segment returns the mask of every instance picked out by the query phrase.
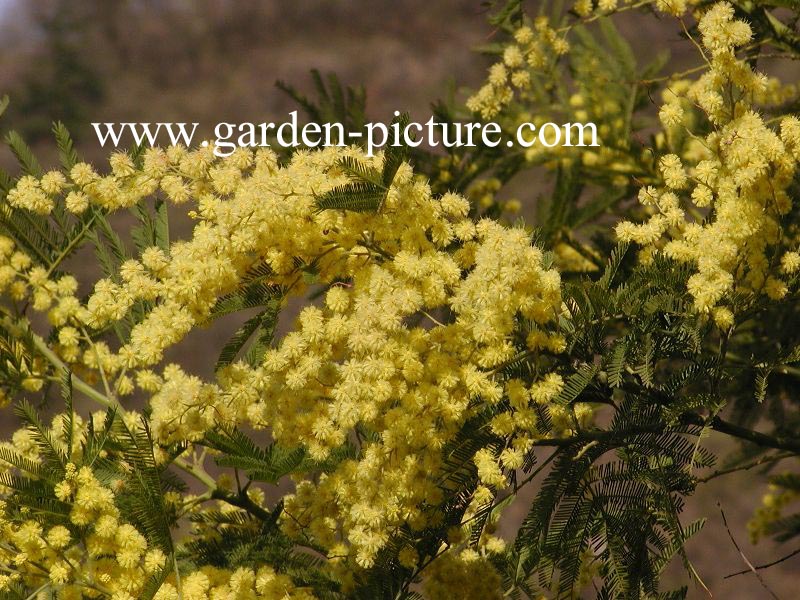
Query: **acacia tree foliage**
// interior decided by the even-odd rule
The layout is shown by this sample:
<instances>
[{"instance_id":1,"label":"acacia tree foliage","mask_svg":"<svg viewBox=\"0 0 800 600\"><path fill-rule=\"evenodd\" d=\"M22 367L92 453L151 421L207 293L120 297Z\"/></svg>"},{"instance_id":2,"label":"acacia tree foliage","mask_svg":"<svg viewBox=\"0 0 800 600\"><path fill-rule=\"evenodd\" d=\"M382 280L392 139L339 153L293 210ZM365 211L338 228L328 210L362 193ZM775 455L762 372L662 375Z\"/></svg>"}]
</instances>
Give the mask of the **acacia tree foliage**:
<instances>
[{"instance_id":1,"label":"acacia tree foliage","mask_svg":"<svg viewBox=\"0 0 800 600\"><path fill-rule=\"evenodd\" d=\"M489 21L497 30L488 82L465 103L435 103L436 120L495 119L510 134L522 121L593 121L602 147L449 148L444 156L415 148L392 148L372 160L357 148L278 154L240 150L222 161L205 149L138 149L112 155L106 176L81 162L63 125L54 125L62 168L45 173L18 134L6 135L22 173L0 176L0 397L12 404L22 426L0 449L0 597L5 598L534 598L542 597L681 598L689 589L662 590L660 575L673 560L682 561L688 581L703 585L683 547L704 525L681 518L682 509L699 484L725 472L795 457L800 451L795 397L799 360L796 165L800 152L797 89L759 71L764 57L781 60L800 57L793 2L579 1L572 8L514 1L495 6ZM613 23L621 11L636 19L660 18L697 49L697 68L670 74L666 56L642 66ZM191 331L234 314L241 325L219 348L214 381L202 381L163 357ZM363 93L314 74L317 96L310 99L281 83L312 117L358 129L365 123ZM752 533L788 540L800 534L800 517L787 506L800 488L796 474L771 475L775 491L753 521ZM525 177L538 181L534 216L526 223L506 224L519 203L501 193L507 183ZM498 522L523 489L535 495L511 536L496 536ZM720 467L704 441L711 431L736 439L741 448ZM295 329L276 340L275 326L289 296L306 301ZM81 283L69 272L92 249L103 278ZM196 223L189 239L173 239L167 216L182 210ZM113 226L121 211L137 222L129 233Z\"/></svg>"}]
</instances>

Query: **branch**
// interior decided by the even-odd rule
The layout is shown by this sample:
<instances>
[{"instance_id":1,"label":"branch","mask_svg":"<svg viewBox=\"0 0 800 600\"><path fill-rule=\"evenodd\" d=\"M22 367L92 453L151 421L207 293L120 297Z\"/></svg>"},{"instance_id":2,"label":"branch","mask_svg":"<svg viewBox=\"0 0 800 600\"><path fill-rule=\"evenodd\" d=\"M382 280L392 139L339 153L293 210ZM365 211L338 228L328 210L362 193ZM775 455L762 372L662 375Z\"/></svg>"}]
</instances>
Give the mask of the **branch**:
<instances>
[{"instance_id":1,"label":"branch","mask_svg":"<svg viewBox=\"0 0 800 600\"><path fill-rule=\"evenodd\" d=\"M13 322L8 318L3 318L0 324L3 328L18 339L24 339L27 334L35 348L58 372L58 379L62 378L64 373L69 372L71 376L73 388L96 402L108 408L122 409L120 403L114 398L110 398L72 373L68 366L54 353L42 338L31 330Z\"/></svg>"},{"instance_id":2,"label":"branch","mask_svg":"<svg viewBox=\"0 0 800 600\"><path fill-rule=\"evenodd\" d=\"M800 440L780 435L773 436L762 433L739 426L724 420L718 417L714 417L711 421L711 426L714 430L752 443L759 446L774 449L787 451L796 454L800 454ZM691 415L697 418L695 424L699 424L703 421L696 415Z\"/></svg>"},{"instance_id":3,"label":"branch","mask_svg":"<svg viewBox=\"0 0 800 600\"><path fill-rule=\"evenodd\" d=\"M202 468L195 464L191 464L179 457L177 457L173 460L172 464L186 473L192 476L206 486L210 490L215 490L217 486L216 480L212 477Z\"/></svg>"},{"instance_id":4,"label":"branch","mask_svg":"<svg viewBox=\"0 0 800 600\"><path fill-rule=\"evenodd\" d=\"M723 522L729 536L733 544L740 555L749 568L749 571L755 574L761 584L770 594L776 600L780 600L776 594L768 587L766 583L756 569L742 551L735 539L730 529L724 512L719 502L716 502L722 516Z\"/></svg>"},{"instance_id":5,"label":"branch","mask_svg":"<svg viewBox=\"0 0 800 600\"><path fill-rule=\"evenodd\" d=\"M790 453L787 457L800 454L800 440L780 435L773 436L739 426L714 416L708 423L703 417L694 413L683 414L680 420L684 425L709 426L714 430L752 443L762 447L786 451ZM623 441L630 436L649 433L659 434L667 432L691 434L691 432L673 429L662 423L623 430L603 430L583 432L571 437L557 438L546 438L534 441L532 446L566 447L579 444L603 441Z\"/></svg>"},{"instance_id":6,"label":"branch","mask_svg":"<svg viewBox=\"0 0 800 600\"><path fill-rule=\"evenodd\" d=\"M532 446L565 447L582 444L587 444L605 441L613 441L626 442L630 436L645 434L662 434L668 431L672 433L677 433L692 434L687 431L673 430L663 424L656 423L656 424L620 430L601 430L582 432L571 437L557 438L546 438L534 441Z\"/></svg>"},{"instance_id":7,"label":"branch","mask_svg":"<svg viewBox=\"0 0 800 600\"><path fill-rule=\"evenodd\" d=\"M211 498L221 500L231 505L244 510L262 521L268 522L275 518L271 513L252 501L246 492L238 494L232 494L218 488L211 493Z\"/></svg>"},{"instance_id":8,"label":"branch","mask_svg":"<svg viewBox=\"0 0 800 600\"><path fill-rule=\"evenodd\" d=\"M800 547L792 552L774 561L762 565L754 566L755 570L760 570L768 568L774 566L783 562L799 554L800 554ZM727 575L723 578L726 579L731 578L739 575L746 574L752 572L749 568L741 571Z\"/></svg>"},{"instance_id":9,"label":"branch","mask_svg":"<svg viewBox=\"0 0 800 600\"><path fill-rule=\"evenodd\" d=\"M788 437L784 435L770 435L746 428L724 420L718 416L706 417L690 412L680 415L680 423L702 427L709 427L714 430L749 442L761 447L787 451L795 455L800 455L800 439L795 437ZM663 406L670 406L673 402L674 398L666 393L655 390L642 390L629 386L622 387L626 392L639 395L647 395Z\"/></svg>"},{"instance_id":10,"label":"branch","mask_svg":"<svg viewBox=\"0 0 800 600\"><path fill-rule=\"evenodd\" d=\"M718 470L705 477L697 479L698 483L704 483L718 477L737 472L749 470L755 467L793 457L794 453L785 452L771 455L765 455L756 460L745 464Z\"/></svg>"},{"instance_id":11,"label":"branch","mask_svg":"<svg viewBox=\"0 0 800 600\"><path fill-rule=\"evenodd\" d=\"M206 486L208 491L203 496L203 500L208 499L221 500L231 505L242 509L254 516L264 521L272 519L272 515L266 510L253 502L248 495L246 491L242 491L236 495L219 488L215 479L210 475L200 466L195 464L191 464L178 456L172 463L176 467L195 478Z\"/></svg>"}]
</instances>

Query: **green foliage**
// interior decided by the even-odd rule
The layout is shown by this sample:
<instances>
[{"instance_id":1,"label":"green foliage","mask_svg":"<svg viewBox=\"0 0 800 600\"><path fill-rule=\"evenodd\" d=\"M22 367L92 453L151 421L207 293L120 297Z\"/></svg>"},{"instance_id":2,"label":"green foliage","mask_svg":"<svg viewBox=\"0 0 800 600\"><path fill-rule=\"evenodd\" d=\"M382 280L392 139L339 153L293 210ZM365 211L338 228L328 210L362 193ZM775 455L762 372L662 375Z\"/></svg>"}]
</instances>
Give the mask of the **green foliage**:
<instances>
[{"instance_id":1,"label":"green foliage","mask_svg":"<svg viewBox=\"0 0 800 600\"><path fill-rule=\"evenodd\" d=\"M320 196L317 200L319 210L337 209L358 212L376 212L380 211L390 187L399 168L407 157L407 148L403 146L390 146L385 147L382 170L380 172L376 169L370 167L353 158L346 158L340 161L338 166L353 182L338 186ZM402 129L408 125L408 116L404 114L392 121L390 127L396 124Z\"/></svg>"},{"instance_id":2,"label":"green foliage","mask_svg":"<svg viewBox=\"0 0 800 600\"><path fill-rule=\"evenodd\" d=\"M694 484L686 469L694 460L694 444L689 437L698 433L695 427L677 427L665 433L657 407L645 408L635 399L625 399L608 430L580 435L558 452L551 469L518 533L516 544L507 557L509 577L515 587L530 589L537 584L557 591L559 597L573 597L581 571L583 554L589 549L599 556L606 597L638 597L640 593L655 595L658 590L658 573L687 538L698 530L698 524L684 529L677 518L683 504L679 497L690 492ZM615 455L615 460L597 462L608 453ZM708 466L710 457L705 453L703 459Z\"/></svg>"},{"instance_id":3,"label":"green foliage","mask_svg":"<svg viewBox=\"0 0 800 600\"><path fill-rule=\"evenodd\" d=\"M209 432L206 436L205 443L222 454L214 460L219 466L239 469L252 480L274 484L284 477L299 470L306 454L301 448L287 449L271 444L265 449L260 448L249 438L238 429L222 427L219 431Z\"/></svg>"},{"instance_id":4,"label":"green foliage","mask_svg":"<svg viewBox=\"0 0 800 600\"><path fill-rule=\"evenodd\" d=\"M154 445L146 421L142 420L142 427L133 430L121 419L117 419L115 425L117 429L115 439L120 444L119 448L120 458L124 461L122 475L125 489L127 493L119 497L122 513L141 531L145 534L150 544L161 549L169 556L174 552L171 530L175 524L176 516L166 505L164 495L169 489L182 489L182 484L164 478L164 468L157 465L153 451Z\"/></svg>"},{"instance_id":5,"label":"green foliage","mask_svg":"<svg viewBox=\"0 0 800 600\"><path fill-rule=\"evenodd\" d=\"M327 84L318 70L312 68L311 76L317 99L311 99L297 90L294 86L282 81L276 82L276 86L294 100L306 113L310 122L319 124L338 123L342 125L344 139L333 138L332 143L337 144L349 144L349 133L354 132L362 132L366 122L365 108L366 102L366 92L364 86L352 87L343 87L335 73L330 73L327 77Z\"/></svg>"},{"instance_id":6,"label":"green foliage","mask_svg":"<svg viewBox=\"0 0 800 600\"><path fill-rule=\"evenodd\" d=\"M248 356L248 362L255 364L271 341L273 334L278 312L279 301L274 301L271 307L264 310L255 316L249 319L240 327L223 347L217 360L215 368L219 369L232 363L248 341L252 338L255 332L259 331L258 336L251 347Z\"/></svg>"}]
</instances>

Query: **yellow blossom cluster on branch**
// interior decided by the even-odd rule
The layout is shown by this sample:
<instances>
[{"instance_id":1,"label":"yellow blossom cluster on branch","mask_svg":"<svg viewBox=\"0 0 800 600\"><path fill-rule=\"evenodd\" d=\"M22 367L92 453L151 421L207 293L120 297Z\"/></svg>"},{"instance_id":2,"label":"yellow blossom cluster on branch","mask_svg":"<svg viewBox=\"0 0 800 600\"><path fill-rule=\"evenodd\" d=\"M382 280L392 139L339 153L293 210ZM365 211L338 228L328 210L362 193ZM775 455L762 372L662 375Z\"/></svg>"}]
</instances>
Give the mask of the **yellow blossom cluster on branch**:
<instances>
[{"instance_id":1,"label":"yellow blossom cluster on branch","mask_svg":"<svg viewBox=\"0 0 800 600\"><path fill-rule=\"evenodd\" d=\"M468 202L453 194L433 199L427 185L402 165L378 214L316 209L315 197L346 180L338 162L346 157L369 161L353 150L298 153L286 167L278 166L272 153L240 150L227 160L217 160L205 149L193 151L148 149L141 169L115 154L111 175L100 177L88 165L78 164L57 188L27 178L12 194L15 204L34 211L42 194L50 206L83 193L91 204L113 209L126 206L136 198L160 188L176 205L194 199L189 213L197 220L191 240L174 242L167 254L155 246L122 264L119 280L102 279L84 304L76 301L74 286L62 285L65 297L49 292L56 284L30 270L14 271L30 295L50 294L36 305L60 328L57 350L64 361L110 381L117 395L133 392L134 382L151 395L151 427L156 440L164 445L200 440L213 426L245 423L270 430L278 443L306 448L312 458L322 461L363 426L375 433L357 461L346 461L318 482L300 481L296 495L286 498L286 531L308 534L336 554L351 552L359 564L368 566L398 528L406 524L420 530L435 521L442 494L439 484L443 448L480 407L497 407L492 429L514 442L500 457L478 455L478 473L492 487L503 487L502 469L517 469L532 440L540 436L534 405L551 403L560 392L560 377L551 375L546 392L526 388L522 382L500 383L492 373L518 353L512 339L519 317L529 321L528 351L558 353L566 347L563 337L547 331L561 310L560 279L522 229L467 218ZM264 263L270 268L269 282L291 296L305 290L298 265L314 265L320 282L331 285L323 306L303 309L293 330L254 367L240 361L220 371L216 382L204 382L173 364L156 371L165 350L207 319L219 298L235 290L249 270ZM104 328L124 318L137 301L147 301L153 307L131 331L130 343L114 349L76 333ZM512 399L508 410L499 405L506 394Z\"/></svg>"},{"instance_id":2,"label":"yellow blossom cluster on branch","mask_svg":"<svg viewBox=\"0 0 800 600\"><path fill-rule=\"evenodd\" d=\"M679 98L685 98L700 108L715 127L702 141L702 155L692 164L685 164L676 154L665 154L657 163L664 187L643 187L638 195L641 204L653 208L655 213L645 224L634 224L627 221L617 224L618 239L640 243L647 252L659 251L676 260L695 264L697 272L688 279L687 286L699 312L715 311L715 318L722 324L730 324L730 310L725 305L726 298L736 290L767 294L770 298L779 299L786 295L787 287L771 257L773 247L782 240L780 218L793 207L787 189L793 180L800 151L800 123L794 116L782 119L779 132L773 131L753 108L750 99L766 90L767 78L736 57L735 50L750 41L753 32L747 23L734 18L733 7L724 1L712 6L701 18L699 26L709 68L696 82L674 88L661 112L661 119L668 125L679 124L684 118ZM681 197L687 193L694 208L711 210L709 219L686 219ZM791 255L785 264L792 265Z\"/></svg>"},{"instance_id":3,"label":"yellow blossom cluster on branch","mask_svg":"<svg viewBox=\"0 0 800 600\"><path fill-rule=\"evenodd\" d=\"M531 27L525 24L514 32L514 43L505 47L501 60L490 67L488 81L465 103L468 109L479 114L486 119L490 119L497 115L514 97L515 90L522 91L527 90L531 84L531 72L546 71L553 68L555 59L569 50L569 45L563 34L553 28L546 17L538 17Z\"/></svg>"},{"instance_id":4,"label":"yellow blossom cluster on branch","mask_svg":"<svg viewBox=\"0 0 800 600\"><path fill-rule=\"evenodd\" d=\"M106 597L116 600L131 600L138 598L149 579L168 567L165 549L148 543L143 533L122 518L118 499L126 493L125 480L119 476L109 477L95 457L97 471L88 465L78 466L72 461L59 466L64 477L52 487L52 496L37 499L43 505L66 509L64 523L45 528L39 521L29 518L16 506L0 500L0 563L6 567L0 575L0 593L16 584L26 584L34 588L53 587L60 599L69 600ZM158 600L196 599L246 597L271 599L311 600L313 596L306 590L296 588L288 577L278 574L267 565L259 569L239 569L233 572L211 568L199 569L177 578L174 573L165 579L153 597ZM0 444L0 456L9 457L9 451L34 464L47 468L41 447L35 442L29 429L21 429L15 433L11 442ZM67 452L67 415L61 414L54 418L46 434L56 450ZM75 414L72 434L76 439L88 436L87 424ZM101 411L90 416L96 431L102 430L105 413ZM123 415L128 426L135 427L140 417L133 411ZM86 459L79 448L73 447L72 455L79 465ZM182 505L197 508L190 495L181 500ZM7 472L5 464L0 462L0 476ZM107 458L107 453L103 450L100 459Z\"/></svg>"}]
</instances>

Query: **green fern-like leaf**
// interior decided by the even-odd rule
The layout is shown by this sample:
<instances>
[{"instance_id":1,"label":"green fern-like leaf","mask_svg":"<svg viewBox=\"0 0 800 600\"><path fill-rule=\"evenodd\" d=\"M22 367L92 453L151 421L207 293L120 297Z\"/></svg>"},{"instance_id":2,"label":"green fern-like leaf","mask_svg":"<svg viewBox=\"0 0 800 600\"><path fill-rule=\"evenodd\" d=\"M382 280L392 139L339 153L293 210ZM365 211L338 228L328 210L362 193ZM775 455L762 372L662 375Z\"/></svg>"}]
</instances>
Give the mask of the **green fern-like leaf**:
<instances>
[{"instance_id":1,"label":"green fern-like leaf","mask_svg":"<svg viewBox=\"0 0 800 600\"><path fill-rule=\"evenodd\" d=\"M17 131L10 131L6 137L6 142L14 155L20 164L25 174L39 177L42 173L42 169L31 149Z\"/></svg>"},{"instance_id":2,"label":"green fern-like leaf","mask_svg":"<svg viewBox=\"0 0 800 600\"><path fill-rule=\"evenodd\" d=\"M626 357L628 346L627 338L622 338L616 342L612 351L607 367L608 384L613 388L620 387L623 382L624 371L626 363Z\"/></svg>"},{"instance_id":3,"label":"green fern-like leaf","mask_svg":"<svg viewBox=\"0 0 800 600\"><path fill-rule=\"evenodd\" d=\"M383 187L364 181L360 181L335 187L317 198L316 205L319 210L345 210L355 212L377 212L381 207L385 198L386 191Z\"/></svg>"},{"instance_id":4,"label":"green fern-like leaf","mask_svg":"<svg viewBox=\"0 0 800 600\"><path fill-rule=\"evenodd\" d=\"M53 124L52 130L55 137L59 153L60 162L63 168L68 172L79 160L78 152L75 150L73 141L66 127L62 122L58 121Z\"/></svg>"},{"instance_id":5,"label":"green fern-like leaf","mask_svg":"<svg viewBox=\"0 0 800 600\"><path fill-rule=\"evenodd\" d=\"M259 355L263 355L264 350L268 346L272 339L277 320L279 305L278 301L273 301L270 306L244 323L224 346L215 365L215 370L219 370L233 362L256 331L260 333L248 358L254 363Z\"/></svg>"},{"instance_id":6,"label":"green fern-like leaf","mask_svg":"<svg viewBox=\"0 0 800 600\"><path fill-rule=\"evenodd\" d=\"M45 464L63 476L68 458L65 453L63 448L54 440L50 431L41 421L36 411L28 401L23 399L16 405L15 410L16 415L25 423L32 435L34 440L38 446Z\"/></svg>"},{"instance_id":7,"label":"green fern-like leaf","mask_svg":"<svg viewBox=\"0 0 800 600\"><path fill-rule=\"evenodd\" d=\"M305 456L304 451L300 448L286 449L274 444L269 445L266 449L260 448L248 437L236 428L221 428L220 431L210 431L206 437L206 443L222 453L215 460L219 466L241 469L253 480L271 483L276 483L282 478L298 469L302 463Z\"/></svg>"},{"instance_id":8,"label":"green fern-like leaf","mask_svg":"<svg viewBox=\"0 0 800 600\"><path fill-rule=\"evenodd\" d=\"M167 509L164 499L164 489L161 470L157 465L153 453L154 444L146 421L142 421L141 426L134 431L121 419L116 419L114 423L116 439L120 445L120 452L125 461L129 465L129 469L122 472L125 477L126 494L117 496L117 500L123 513L145 534L150 543L160 548L167 554L173 554L174 548L171 533L174 518Z\"/></svg>"}]
</instances>

